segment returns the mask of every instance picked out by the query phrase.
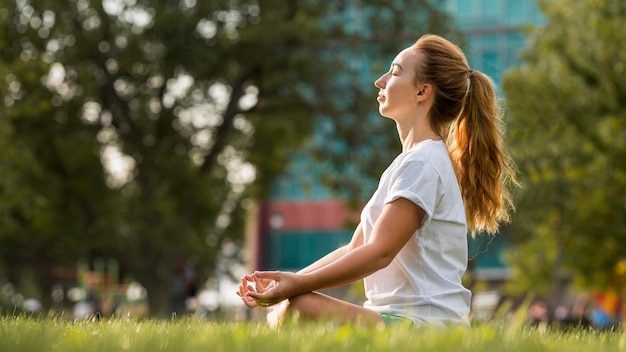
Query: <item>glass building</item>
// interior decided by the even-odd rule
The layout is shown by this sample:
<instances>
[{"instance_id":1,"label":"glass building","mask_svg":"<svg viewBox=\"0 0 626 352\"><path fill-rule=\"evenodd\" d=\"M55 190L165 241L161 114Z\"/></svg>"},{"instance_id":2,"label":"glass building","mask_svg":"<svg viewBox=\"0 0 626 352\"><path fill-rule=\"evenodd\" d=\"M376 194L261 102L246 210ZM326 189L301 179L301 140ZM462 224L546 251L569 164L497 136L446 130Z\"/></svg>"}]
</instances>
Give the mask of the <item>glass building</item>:
<instances>
[{"instance_id":1,"label":"glass building","mask_svg":"<svg viewBox=\"0 0 626 352\"><path fill-rule=\"evenodd\" d=\"M458 26L464 34L466 42L465 52L472 67L489 75L497 84L501 84L501 78L507 69L519 62L520 54L526 43L526 38L523 32L524 27L531 25L541 25L544 20L534 0L447 0L445 10L454 17Z\"/></svg>"}]
</instances>

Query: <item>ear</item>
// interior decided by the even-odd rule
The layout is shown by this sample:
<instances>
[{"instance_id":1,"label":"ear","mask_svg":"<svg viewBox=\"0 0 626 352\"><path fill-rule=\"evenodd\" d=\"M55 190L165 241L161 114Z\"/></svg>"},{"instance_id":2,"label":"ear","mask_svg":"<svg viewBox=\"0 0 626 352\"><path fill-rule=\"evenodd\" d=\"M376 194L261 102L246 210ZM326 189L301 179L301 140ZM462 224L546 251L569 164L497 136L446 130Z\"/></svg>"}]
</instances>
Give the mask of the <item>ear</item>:
<instances>
[{"instance_id":1,"label":"ear","mask_svg":"<svg viewBox=\"0 0 626 352\"><path fill-rule=\"evenodd\" d=\"M431 85L429 84L423 84L421 88L420 87L417 93L417 97L418 101L423 101L425 100L431 95L433 90Z\"/></svg>"}]
</instances>

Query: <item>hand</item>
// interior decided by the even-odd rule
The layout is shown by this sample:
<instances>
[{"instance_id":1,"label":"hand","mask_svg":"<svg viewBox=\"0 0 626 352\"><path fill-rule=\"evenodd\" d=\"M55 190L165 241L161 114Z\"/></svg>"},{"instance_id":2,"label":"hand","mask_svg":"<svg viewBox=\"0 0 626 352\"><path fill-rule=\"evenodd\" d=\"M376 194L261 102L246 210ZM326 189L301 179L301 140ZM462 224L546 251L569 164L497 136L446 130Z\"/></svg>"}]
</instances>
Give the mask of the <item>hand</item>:
<instances>
[{"instance_id":1,"label":"hand","mask_svg":"<svg viewBox=\"0 0 626 352\"><path fill-rule=\"evenodd\" d=\"M302 289L302 275L288 272L274 271L269 272L255 272L252 276L257 283L271 282L273 284L263 286L263 290L247 290L245 295L255 300L257 305L265 307L276 304L284 300L304 292Z\"/></svg>"},{"instance_id":2,"label":"hand","mask_svg":"<svg viewBox=\"0 0 626 352\"><path fill-rule=\"evenodd\" d=\"M253 308L259 305L257 301L248 295L246 293L251 292L263 293L276 284L273 280L262 280L252 275L245 275L241 278L241 282L238 291L236 292L241 298L244 304L249 308ZM250 285L249 282L253 282L255 286Z\"/></svg>"},{"instance_id":3,"label":"hand","mask_svg":"<svg viewBox=\"0 0 626 352\"><path fill-rule=\"evenodd\" d=\"M244 275L241 279L239 288L237 292L236 292L238 296L240 296L243 302L247 307L252 308L256 307L258 305L256 301L246 294L251 291L255 291L254 287L247 283L254 280L250 275Z\"/></svg>"}]
</instances>

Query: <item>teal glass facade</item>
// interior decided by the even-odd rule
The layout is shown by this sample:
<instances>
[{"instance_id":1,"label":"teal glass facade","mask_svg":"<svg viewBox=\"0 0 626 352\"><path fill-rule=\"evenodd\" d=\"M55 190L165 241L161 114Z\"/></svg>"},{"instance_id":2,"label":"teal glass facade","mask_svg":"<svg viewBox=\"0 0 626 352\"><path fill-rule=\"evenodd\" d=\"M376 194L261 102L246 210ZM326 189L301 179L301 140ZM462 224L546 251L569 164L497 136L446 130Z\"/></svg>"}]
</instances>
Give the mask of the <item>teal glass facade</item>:
<instances>
[{"instance_id":1,"label":"teal glass facade","mask_svg":"<svg viewBox=\"0 0 626 352\"><path fill-rule=\"evenodd\" d=\"M268 268L295 271L307 266L337 248L351 242L352 230L339 230L333 231L313 231L309 230L297 231L275 231L270 233L268 239L269 247L273 249L272 255L267 258L266 264Z\"/></svg>"},{"instance_id":2,"label":"teal glass facade","mask_svg":"<svg viewBox=\"0 0 626 352\"><path fill-rule=\"evenodd\" d=\"M314 161L311 155L300 153L292 156L286 171L275 182L270 193L270 199L275 200L310 201L317 201L327 199L333 197L331 191L319 181L323 170L322 165Z\"/></svg>"},{"instance_id":3,"label":"teal glass facade","mask_svg":"<svg viewBox=\"0 0 626 352\"><path fill-rule=\"evenodd\" d=\"M520 62L521 52L526 44L526 38L523 31L526 26L543 24L544 20L536 2L532 0L447 0L445 10L454 17L457 25L463 33L466 41L465 52L471 67L485 73L491 77L497 85L500 85L503 74L509 68Z\"/></svg>"}]
</instances>

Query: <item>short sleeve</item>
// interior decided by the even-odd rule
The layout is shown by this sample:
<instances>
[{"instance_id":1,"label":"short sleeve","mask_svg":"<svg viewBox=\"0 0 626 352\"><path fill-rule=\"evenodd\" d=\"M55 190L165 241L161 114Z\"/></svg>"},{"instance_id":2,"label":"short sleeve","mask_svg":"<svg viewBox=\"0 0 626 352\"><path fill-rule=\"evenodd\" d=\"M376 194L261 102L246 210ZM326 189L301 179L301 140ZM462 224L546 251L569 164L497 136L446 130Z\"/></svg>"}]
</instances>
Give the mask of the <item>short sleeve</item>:
<instances>
[{"instance_id":1,"label":"short sleeve","mask_svg":"<svg viewBox=\"0 0 626 352\"><path fill-rule=\"evenodd\" d=\"M441 183L439 175L434 168L420 161L410 161L400 165L390 177L389 189L385 200L385 204L389 203L399 198L404 198L410 200L424 210L426 214L420 225L420 229L431 220L439 196Z\"/></svg>"}]
</instances>

